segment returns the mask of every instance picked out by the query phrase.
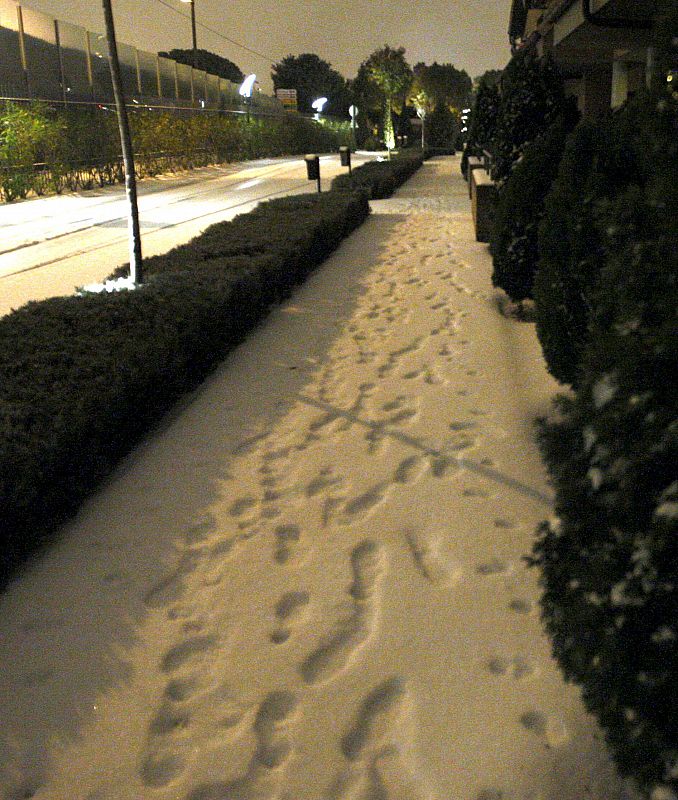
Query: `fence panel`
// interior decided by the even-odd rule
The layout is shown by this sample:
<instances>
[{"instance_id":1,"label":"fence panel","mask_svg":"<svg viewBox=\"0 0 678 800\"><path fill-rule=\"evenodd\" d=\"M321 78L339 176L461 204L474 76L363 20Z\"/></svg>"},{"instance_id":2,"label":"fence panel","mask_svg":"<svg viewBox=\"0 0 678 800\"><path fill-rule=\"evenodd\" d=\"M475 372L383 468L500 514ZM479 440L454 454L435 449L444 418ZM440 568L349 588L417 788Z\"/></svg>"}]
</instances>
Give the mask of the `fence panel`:
<instances>
[{"instance_id":1,"label":"fence panel","mask_svg":"<svg viewBox=\"0 0 678 800\"><path fill-rule=\"evenodd\" d=\"M63 99L61 84L59 56L56 39L55 20L50 17L26 7L22 7L21 12L23 20L23 36L30 93L32 97L53 100Z\"/></svg>"},{"instance_id":2,"label":"fence panel","mask_svg":"<svg viewBox=\"0 0 678 800\"><path fill-rule=\"evenodd\" d=\"M137 52L141 81L141 94L149 99L158 97L157 55L139 50Z\"/></svg>"},{"instance_id":3,"label":"fence panel","mask_svg":"<svg viewBox=\"0 0 678 800\"><path fill-rule=\"evenodd\" d=\"M218 76L207 73L206 78L206 92L207 98L206 103L208 108L218 108L220 99L220 80Z\"/></svg>"},{"instance_id":4,"label":"fence panel","mask_svg":"<svg viewBox=\"0 0 678 800\"><path fill-rule=\"evenodd\" d=\"M190 104L192 100L192 80L191 76L192 70L191 66L179 63L176 64L178 85L178 96L182 103L183 104Z\"/></svg>"},{"instance_id":5,"label":"fence panel","mask_svg":"<svg viewBox=\"0 0 678 800\"><path fill-rule=\"evenodd\" d=\"M88 33L91 56L93 91L96 100L103 103L108 103L113 101L113 91L108 56L108 47L105 35L101 34Z\"/></svg>"},{"instance_id":6,"label":"fence panel","mask_svg":"<svg viewBox=\"0 0 678 800\"><path fill-rule=\"evenodd\" d=\"M92 89L89 78L89 57L87 49L87 35L85 29L62 21L58 21L59 38L64 80L64 87L67 100L87 101L92 99Z\"/></svg>"},{"instance_id":7,"label":"fence panel","mask_svg":"<svg viewBox=\"0 0 678 800\"><path fill-rule=\"evenodd\" d=\"M207 103L206 90L206 78L207 74L205 71L193 69L192 72L193 76L194 98L195 103L204 107Z\"/></svg>"},{"instance_id":8,"label":"fence panel","mask_svg":"<svg viewBox=\"0 0 678 800\"><path fill-rule=\"evenodd\" d=\"M0 96L15 97L25 97L28 93L26 78L21 58L17 7L14 0L0 0L0 52L2 56L0 60Z\"/></svg>"},{"instance_id":9,"label":"fence panel","mask_svg":"<svg viewBox=\"0 0 678 800\"><path fill-rule=\"evenodd\" d=\"M136 49L129 45L118 42L117 46L123 90L126 98L128 100L139 95Z\"/></svg>"},{"instance_id":10,"label":"fence panel","mask_svg":"<svg viewBox=\"0 0 678 800\"><path fill-rule=\"evenodd\" d=\"M158 57L158 61L160 77L161 97L165 99L169 99L173 101L176 99L176 91L175 64L173 60L162 57Z\"/></svg>"}]
</instances>

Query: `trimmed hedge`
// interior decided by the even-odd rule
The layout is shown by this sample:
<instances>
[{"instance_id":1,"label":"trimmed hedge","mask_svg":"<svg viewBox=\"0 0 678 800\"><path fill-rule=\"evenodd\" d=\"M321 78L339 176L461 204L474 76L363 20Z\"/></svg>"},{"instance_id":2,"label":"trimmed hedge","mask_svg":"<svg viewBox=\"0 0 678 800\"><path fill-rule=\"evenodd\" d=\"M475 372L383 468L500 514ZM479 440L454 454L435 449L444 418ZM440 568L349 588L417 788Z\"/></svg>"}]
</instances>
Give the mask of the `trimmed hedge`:
<instances>
[{"instance_id":1,"label":"trimmed hedge","mask_svg":"<svg viewBox=\"0 0 678 800\"><path fill-rule=\"evenodd\" d=\"M187 244L145 262L148 281L136 291L56 298L29 304L0 319L0 508L0 577L8 577L12 568L40 545L77 508L81 501L184 392L196 386L230 349L245 337L273 304L283 298L351 232L367 218L369 207L365 193L337 192L275 199L258 206L253 212L213 226Z\"/></svg>"},{"instance_id":2,"label":"trimmed hedge","mask_svg":"<svg viewBox=\"0 0 678 800\"><path fill-rule=\"evenodd\" d=\"M381 199L390 197L394 191L422 166L428 154L419 152L415 155L401 155L385 161L371 161L352 170L352 175L344 174L339 175L333 179L331 186L333 190L347 191L362 190L367 191L370 199Z\"/></svg>"},{"instance_id":3,"label":"trimmed hedge","mask_svg":"<svg viewBox=\"0 0 678 800\"><path fill-rule=\"evenodd\" d=\"M582 360L590 339L589 325L594 301L592 295L596 288L607 252L608 232L618 226L614 214L610 212L610 200L631 184L640 184L645 180L640 173L639 130L644 114L652 113L642 100L622 112L613 119L599 122L582 121L569 138L552 191L545 201L545 210L539 233L539 261L534 287L537 332L549 372L562 383L577 384Z\"/></svg>"},{"instance_id":4,"label":"trimmed hedge","mask_svg":"<svg viewBox=\"0 0 678 800\"><path fill-rule=\"evenodd\" d=\"M557 119L544 134L526 146L523 157L511 173L501 190L494 221L490 250L493 258L492 284L504 290L513 301L520 302L533 297L533 284L538 262L538 233L539 223L544 213L544 202L555 178L565 145L567 136L576 121L575 112Z\"/></svg>"},{"instance_id":5,"label":"trimmed hedge","mask_svg":"<svg viewBox=\"0 0 678 800\"><path fill-rule=\"evenodd\" d=\"M596 203L591 219L598 220L597 240L601 243L597 282L586 292L590 302L586 342L581 351L574 395L558 399L559 417L542 423L541 442L556 494L556 520L541 525L532 561L542 568L542 616L553 641L554 652L567 678L579 684L588 709L598 717L621 773L632 777L651 800L676 797L678 788L678 412L678 96L667 94L637 102L613 122L613 133L624 127L633 182Z\"/></svg>"},{"instance_id":6,"label":"trimmed hedge","mask_svg":"<svg viewBox=\"0 0 678 800\"><path fill-rule=\"evenodd\" d=\"M465 180L468 180L468 160L470 156L482 157L484 150L490 150L496 128L500 102L499 87L493 82L483 79L479 85L471 116L468 138L460 162L460 168Z\"/></svg>"},{"instance_id":7,"label":"trimmed hedge","mask_svg":"<svg viewBox=\"0 0 678 800\"><path fill-rule=\"evenodd\" d=\"M553 60L548 56L540 59L531 49L525 48L514 55L504 70L501 77L499 106L490 149L493 156L491 175L494 181L500 185L506 180L521 157L527 144L533 141L556 119L565 111L566 100L562 78Z\"/></svg>"}]
</instances>

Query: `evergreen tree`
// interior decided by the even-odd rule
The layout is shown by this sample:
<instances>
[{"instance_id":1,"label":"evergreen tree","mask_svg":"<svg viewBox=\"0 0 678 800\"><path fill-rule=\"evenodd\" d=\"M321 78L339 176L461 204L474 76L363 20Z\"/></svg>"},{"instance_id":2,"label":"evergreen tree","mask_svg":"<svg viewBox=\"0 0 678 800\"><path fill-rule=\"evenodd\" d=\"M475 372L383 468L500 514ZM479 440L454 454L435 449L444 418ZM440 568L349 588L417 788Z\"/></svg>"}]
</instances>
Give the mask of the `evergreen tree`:
<instances>
[{"instance_id":1,"label":"evergreen tree","mask_svg":"<svg viewBox=\"0 0 678 800\"><path fill-rule=\"evenodd\" d=\"M445 104L438 104L426 120L427 126L427 146L435 148L447 149L454 152L455 141L459 128L458 122L456 117Z\"/></svg>"},{"instance_id":2,"label":"evergreen tree","mask_svg":"<svg viewBox=\"0 0 678 800\"><path fill-rule=\"evenodd\" d=\"M533 284L538 263L538 229L540 221L544 214L544 202L556 176L568 133L572 130L578 116L575 105L566 115L558 118L544 134L526 146L521 160L516 166L503 186L496 211L491 246L493 261L492 283L506 292L511 299L520 303L533 297Z\"/></svg>"},{"instance_id":3,"label":"evergreen tree","mask_svg":"<svg viewBox=\"0 0 678 800\"><path fill-rule=\"evenodd\" d=\"M633 777L649 798L672 798L678 791L678 694L674 686L678 669L678 405L678 315L678 98L665 91L651 98L635 100L611 122L608 140L631 155L625 165L629 179L610 188L594 203L600 241L598 279L589 291L588 338L581 356L575 393L559 399L559 417L542 425L542 445L555 489L557 521L542 524L533 559L543 570L543 618L553 641L555 654L568 679L579 683L587 708L599 718L621 773ZM590 185L595 170L589 169L584 183ZM593 148L601 158L609 149Z\"/></svg>"},{"instance_id":4,"label":"evergreen tree","mask_svg":"<svg viewBox=\"0 0 678 800\"><path fill-rule=\"evenodd\" d=\"M481 156L484 149L490 149L494 137L499 109L499 90L496 80L480 81L471 115L468 138L461 161L461 172L467 178L468 156Z\"/></svg>"},{"instance_id":5,"label":"evergreen tree","mask_svg":"<svg viewBox=\"0 0 678 800\"><path fill-rule=\"evenodd\" d=\"M493 155L492 178L501 185L507 179L515 164L520 159L527 144L535 140L564 111L565 97L563 81L553 61L549 58L540 59L530 50L521 50L511 59L502 76L499 108L493 142Z\"/></svg>"},{"instance_id":6,"label":"evergreen tree","mask_svg":"<svg viewBox=\"0 0 678 800\"><path fill-rule=\"evenodd\" d=\"M331 114L347 115L350 99L347 81L341 74L332 68L330 63L311 53L304 53L297 56L289 55L274 65L271 74L274 88L296 89L298 108L300 112L311 113L313 101L322 96L328 97L328 101L324 111Z\"/></svg>"}]
</instances>

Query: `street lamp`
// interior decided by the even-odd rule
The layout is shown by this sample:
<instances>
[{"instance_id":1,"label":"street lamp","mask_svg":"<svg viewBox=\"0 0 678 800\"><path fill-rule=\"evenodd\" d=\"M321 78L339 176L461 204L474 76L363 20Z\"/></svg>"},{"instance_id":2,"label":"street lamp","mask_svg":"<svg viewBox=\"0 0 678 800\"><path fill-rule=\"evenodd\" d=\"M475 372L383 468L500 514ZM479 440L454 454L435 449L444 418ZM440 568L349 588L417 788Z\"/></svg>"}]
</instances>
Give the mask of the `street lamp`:
<instances>
[{"instance_id":1,"label":"street lamp","mask_svg":"<svg viewBox=\"0 0 678 800\"><path fill-rule=\"evenodd\" d=\"M197 68L197 42L196 27L195 8L195 4L194 0L181 0L181 2L190 4L191 10L192 39L193 59L193 68Z\"/></svg>"},{"instance_id":2,"label":"street lamp","mask_svg":"<svg viewBox=\"0 0 678 800\"><path fill-rule=\"evenodd\" d=\"M256 74L249 74L244 80L239 88L239 93L245 100L247 111L247 122L250 122L250 111L251 97L254 84L256 80Z\"/></svg>"},{"instance_id":3,"label":"street lamp","mask_svg":"<svg viewBox=\"0 0 678 800\"><path fill-rule=\"evenodd\" d=\"M416 105L416 112L421 121L421 145L423 151L425 148L425 128L426 108L422 105Z\"/></svg>"},{"instance_id":4,"label":"street lamp","mask_svg":"<svg viewBox=\"0 0 678 800\"><path fill-rule=\"evenodd\" d=\"M317 112L314 116L315 119L319 121L322 111L324 107L328 100L328 97L320 97L312 102L312 108Z\"/></svg>"}]
</instances>

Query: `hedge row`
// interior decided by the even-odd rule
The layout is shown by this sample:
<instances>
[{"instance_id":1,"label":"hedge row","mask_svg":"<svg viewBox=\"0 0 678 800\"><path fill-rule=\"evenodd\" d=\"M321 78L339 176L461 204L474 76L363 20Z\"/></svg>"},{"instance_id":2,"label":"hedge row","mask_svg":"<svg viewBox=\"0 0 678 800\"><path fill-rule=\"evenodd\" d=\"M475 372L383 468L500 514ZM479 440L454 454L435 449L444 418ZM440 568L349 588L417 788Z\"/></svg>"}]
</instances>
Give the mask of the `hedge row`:
<instances>
[{"instance_id":1,"label":"hedge row","mask_svg":"<svg viewBox=\"0 0 678 800\"><path fill-rule=\"evenodd\" d=\"M519 302L533 297L533 286L538 260L538 235L539 225L544 213L545 200L556 177L568 134L572 131L578 117L577 108L572 108L558 118L534 141L525 146L523 155L500 190L493 225L490 249L493 261L492 283L505 291L512 300Z\"/></svg>"},{"instance_id":2,"label":"hedge row","mask_svg":"<svg viewBox=\"0 0 678 800\"><path fill-rule=\"evenodd\" d=\"M565 676L581 685L586 706L599 718L621 773L632 776L652 800L678 797L678 392L678 96L666 93L637 101L604 126L581 125L572 137L547 208L540 235L542 253L535 284L538 330L551 371L563 380L574 381L575 393L558 401L558 417L542 423L541 440L549 472L556 491L556 519L541 526L533 557L542 570L543 617Z\"/></svg>"},{"instance_id":3,"label":"hedge row","mask_svg":"<svg viewBox=\"0 0 678 800\"><path fill-rule=\"evenodd\" d=\"M89 188L124 181L116 114L105 108L87 108L55 109L45 104L26 106L10 103L0 106L0 199L10 201L26 197L29 193L42 194ZM129 114L135 153L135 167L139 177L150 176L164 172L213 164L264 157L331 151L351 142L350 125L324 120L322 124L288 113L279 117L246 118L213 111L188 112L139 109Z\"/></svg>"},{"instance_id":4,"label":"hedge row","mask_svg":"<svg viewBox=\"0 0 678 800\"><path fill-rule=\"evenodd\" d=\"M30 303L0 320L0 508L0 576L8 577L12 568L40 545L78 506L95 485L184 392L195 386L263 317L272 303L278 302L367 217L369 210L366 193L333 192L320 195L307 194L272 200L231 221L214 225L189 243L145 262L147 282L135 291L64 297Z\"/></svg>"},{"instance_id":5,"label":"hedge row","mask_svg":"<svg viewBox=\"0 0 678 800\"><path fill-rule=\"evenodd\" d=\"M396 189L417 171L428 156L426 152L420 152L415 154L407 154L398 156L386 161L371 161L352 170L351 176L345 173L334 178L331 185L333 190L366 190L372 199L381 199L390 197Z\"/></svg>"}]
</instances>

